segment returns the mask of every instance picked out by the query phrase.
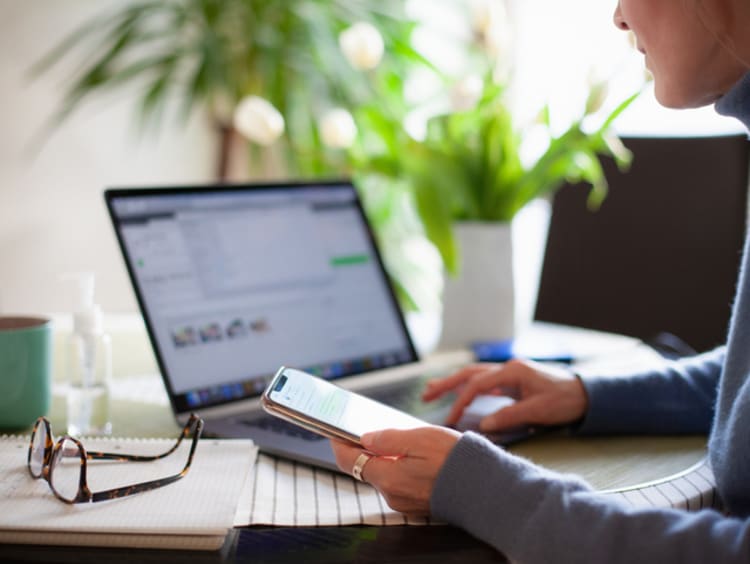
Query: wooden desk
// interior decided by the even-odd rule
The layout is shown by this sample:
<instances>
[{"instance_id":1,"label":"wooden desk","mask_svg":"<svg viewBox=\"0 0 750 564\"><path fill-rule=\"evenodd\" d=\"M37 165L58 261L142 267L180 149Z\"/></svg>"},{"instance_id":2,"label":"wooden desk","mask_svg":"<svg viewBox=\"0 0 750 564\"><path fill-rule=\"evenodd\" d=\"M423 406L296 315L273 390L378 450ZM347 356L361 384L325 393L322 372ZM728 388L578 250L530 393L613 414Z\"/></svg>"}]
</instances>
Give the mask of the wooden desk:
<instances>
[{"instance_id":1,"label":"wooden desk","mask_svg":"<svg viewBox=\"0 0 750 564\"><path fill-rule=\"evenodd\" d=\"M254 526L238 530L233 542L225 552L212 554L163 551L139 551L23 546L0 546L0 560L78 562L82 561L113 562L153 561L166 562L189 560L193 562L374 562L397 561L420 562L503 562L502 555L460 530L448 526L414 527L403 526L375 527L371 526L275 528ZM571 437L563 433L551 433L511 447L513 452L551 469L580 475L596 488L604 490L629 487L659 479L684 471L705 456L706 437L702 436L597 437L593 438ZM116 393L112 405L113 432L118 436L175 437L179 430L166 404L158 401L138 401L130 397L118 397ZM658 355L646 347L626 348L626 341L619 341L623 346L620 352L625 360L617 369L632 369L649 362L660 362ZM58 393L54 398L50 418L53 428L61 432L65 424L64 398ZM155 375L132 379L130 387L159 392L160 380ZM580 370L594 372L611 370L613 366L602 367L594 357L580 364ZM607 352L617 365L617 351L613 349Z\"/></svg>"},{"instance_id":2,"label":"wooden desk","mask_svg":"<svg viewBox=\"0 0 750 564\"><path fill-rule=\"evenodd\" d=\"M631 487L661 479L682 472L705 458L707 437L703 436L634 436L612 437L572 437L560 435L541 436L528 442L512 446L509 450L536 463L556 471L580 475L596 489L607 490Z\"/></svg>"}]
</instances>

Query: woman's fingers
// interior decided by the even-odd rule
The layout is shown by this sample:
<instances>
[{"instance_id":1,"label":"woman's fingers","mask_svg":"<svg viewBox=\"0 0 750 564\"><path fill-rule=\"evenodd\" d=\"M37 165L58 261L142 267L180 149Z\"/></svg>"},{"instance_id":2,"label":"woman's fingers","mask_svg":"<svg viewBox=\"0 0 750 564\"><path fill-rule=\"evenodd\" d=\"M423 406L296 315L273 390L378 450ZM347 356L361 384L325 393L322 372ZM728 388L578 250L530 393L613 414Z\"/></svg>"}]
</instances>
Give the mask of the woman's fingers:
<instances>
[{"instance_id":1,"label":"woman's fingers","mask_svg":"<svg viewBox=\"0 0 750 564\"><path fill-rule=\"evenodd\" d=\"M473 377L477 374L501 366L494 364L475 364L466 367L447 377L430 380L427 384L421 398L425 401L430 401L438 398L446 393L454 390Z\"/></svg>"},{"instance_id":2,"label":"woman's fingers","mask_svg":"<svg viewBox=\"0 0 750 564\"><path fill-rule=\"evenodd\" d=\"M534 414L539 403L538 398L530 398L530 399L518 401L484 417L479 424L479 430L486 433L505 430L535 422L539 423L541 421L535 421Z\"/></svg>"},{"instance_id":3,"label":"woman's fingers","mask_svg":"<svg viewBox=\"0 0 750 564\"><path fill-rule=\"evenodd\" d=\"M342 471L351 474L355 462L357 458L363 451L360 447L351 443L335 439L331 439L331 444L335 457L337 465Z\"/></svg>"},{"instance_id":4,"label":"woman's fingers","mask_svg":"<svg viewBox=\"0 0 750 564\"><path fill-rule=\"evenodd\" d=\"M362 436L363 447L374 454L396 458L402 457L429 458L435 451L442 452L450 449L461 434L456 431L442 427L426 425L420 428L405 430L389 429L368 433Z\"/></svg>"},{"instance_id":5,"label":"woman's fingers","mask_svg":"<svg viewBox=\"0 0 750 564\"><path fill-rule=\"evenodd\" d=\"M416 508L423 512L429 509L429 498L434 480L446 457L460 437L460 433L453 430L435 426L428 426L409 430L398 430L392 429L366 434L363 438L363 448L338 440L331 441L337 464L340 469L350 475L357 458L364 452L373 454L363 467L362 478L374 486L389 499L400 499L393 507L401 511L409 512Z\"/></svg>"},{"instance_id":6,"label":"woman's fingers","mask_svg":"<svg viewBox=\"0 0 750 564\"><path fill-rule=\"evenodd\" d=\"M495 365L491 368L477 373L469 380L464 385L457 397L446 420L446 425L455 425L460 419L465 408L479 395L493 391L515 389L519 386L523 371L518 363L508 363L504 365Z\"/></svg>"},{"instance_id":7,"label":"woman's fingers","mask_svg":"<svg viewBox=\"0 0 750 564\"><path fill-rule=\"evenodd\" d=\"M527 424L550 425L566 424L574 422L584 416L587 410L587 399L585 390L580 380L568 370L547 368L545 371L535 370L528 374L526 384L520 387L520 396L515 403L485 417L480 423L480 429L485 432L501 430Z\"/></svg>"},{"instance_id":8,"label":"woman's fingers","mask_svg":"<svg viewBox=\"0 0 750 564\"><path fill-rule=\"evenodd\" d=\"M363 477L372 466L378 466L384 461L410 456L421 458L436 448L441 448L440 441L425 438L424 430L432 428L426 425L427 427L409 430L401 430L389 429L365 434L362 438L363 443L361 447L348 442L332 439L331 443L338 467L346 473L351 474L355 461L362 452L367 452L373 454L373 458L366 463ZM452 436L458 436L457 432L450 430L445 430ZM376 459L381 456L383 460Z\"/></svg>"}]
</instances>

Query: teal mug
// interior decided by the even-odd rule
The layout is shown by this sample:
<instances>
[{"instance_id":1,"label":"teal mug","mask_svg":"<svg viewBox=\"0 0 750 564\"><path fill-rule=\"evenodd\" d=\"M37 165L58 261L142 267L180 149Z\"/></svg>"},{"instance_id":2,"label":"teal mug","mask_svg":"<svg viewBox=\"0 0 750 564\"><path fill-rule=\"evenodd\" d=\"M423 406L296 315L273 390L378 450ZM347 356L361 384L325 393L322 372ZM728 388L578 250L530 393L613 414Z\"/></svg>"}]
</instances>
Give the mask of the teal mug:
<instances>
[{"instance_id":1,"label":"teal mug","mask_svg":"<svg viewBox=\"0 0 750 564\"><path fill-rule=\"evenodd\" d=\"M0 430L15 430L27 428L39 417L47 414L51 401L52 343L52 320L38 317L8 316L0 316Z\"/></svg>"}]
</instances>

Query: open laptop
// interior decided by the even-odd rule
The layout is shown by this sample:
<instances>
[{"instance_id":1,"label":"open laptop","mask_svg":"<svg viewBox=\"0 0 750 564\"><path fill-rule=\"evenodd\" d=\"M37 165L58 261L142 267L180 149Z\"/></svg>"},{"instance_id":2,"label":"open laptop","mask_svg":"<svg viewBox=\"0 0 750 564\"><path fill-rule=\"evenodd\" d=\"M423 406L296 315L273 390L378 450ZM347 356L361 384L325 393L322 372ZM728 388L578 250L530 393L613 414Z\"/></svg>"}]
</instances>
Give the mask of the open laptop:
<instances>
[{"instance_id":1,"label":"open laptop","mask_svg":"<svg viewBox=\"0 0 750 564\"><path fill-rule=\"evenodd\" d=\"M193 411L204 418L206 432L221 437L252 438L264 451L328 468L336 468L328 440L263 413L258 398L281 364L305 370L400 408L429 422L441 423L447 415L451 399L426 405L418 398L426 378L451 371L470 359L467 354L445 355L431 362L419 361L354 186L348 181L118 189L105 190L106 202L176 419L182 424Z\"/></svg>"}]
</instances>

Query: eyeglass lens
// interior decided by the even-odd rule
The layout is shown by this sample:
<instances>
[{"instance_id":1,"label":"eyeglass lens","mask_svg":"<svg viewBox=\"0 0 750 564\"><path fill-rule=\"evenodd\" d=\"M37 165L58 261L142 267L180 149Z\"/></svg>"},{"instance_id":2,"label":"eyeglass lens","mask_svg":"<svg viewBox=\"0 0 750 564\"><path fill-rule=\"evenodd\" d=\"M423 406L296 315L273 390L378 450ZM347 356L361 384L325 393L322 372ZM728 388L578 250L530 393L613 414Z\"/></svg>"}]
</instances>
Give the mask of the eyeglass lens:
<instances>
[{"instance_id":1,"label":"eyeglass lens","mask_svg":"<svg viewBox=\"0 0 750 564\"><path fill-rule=\"evenodd\" d=\"M80 448L74 441L68 438L63 438L60 443L55 449L52 458L50 472L50 482L52 487L59 496L68 501L73 501L77 496L79 488L82 465L81 466L82 455Z\"/></svg>"},{"instance_id":2,"label":"eyeglass lens","mask_svg":"<svg viewBox=\"0 0 750 564\"><path fill-rule=\"evenodd\" d=\"M41 476L44 464L45 446L46 446L47 436L46 426L43 421L40 420L35 427L32 439L30 456L29 459L29 466L32 476L37 478Z\"/></svg>"}]
</instances>

